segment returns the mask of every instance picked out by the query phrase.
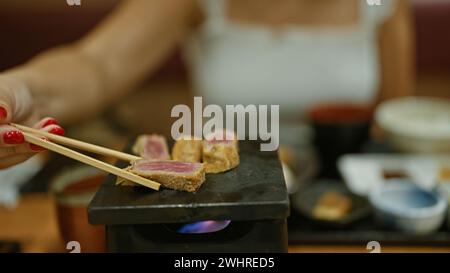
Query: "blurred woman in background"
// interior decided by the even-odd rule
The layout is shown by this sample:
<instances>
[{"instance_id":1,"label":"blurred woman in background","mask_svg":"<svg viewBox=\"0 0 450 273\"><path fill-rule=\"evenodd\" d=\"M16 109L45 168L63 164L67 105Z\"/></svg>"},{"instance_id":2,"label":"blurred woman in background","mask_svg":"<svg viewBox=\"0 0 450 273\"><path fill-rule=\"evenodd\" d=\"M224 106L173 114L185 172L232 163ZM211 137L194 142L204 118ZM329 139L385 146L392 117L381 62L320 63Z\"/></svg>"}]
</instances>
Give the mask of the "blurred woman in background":
<instances>
[{"instance_id":1,"label":"blurred woman in background","mask_svg":"<svg viewBox=\"0 0 450 273\"><path fill-rule=\"evenodd\" d=\"M291 115L305 110L313 104L324 101L343 101L369 105L384 99L406 95L413 91L413 72L411 23L408 0L387 0L380 6L370 6L362 0L234 0L128 0L87 36L78 42L47 51L25 64L0 74L0 167L7 167L23 161L36 152L25 142L21 132L7 124L11 122L29 124L56 133L64 133L55 120L43 117L55 117L64 124L81 120L96 114L127 95L163 62L176 47L183 43L195 93L204 97L206 103L224 104L279 104L282 115ZM149 100L148 105L157 103Z\"/></svg>"}]
</instances>

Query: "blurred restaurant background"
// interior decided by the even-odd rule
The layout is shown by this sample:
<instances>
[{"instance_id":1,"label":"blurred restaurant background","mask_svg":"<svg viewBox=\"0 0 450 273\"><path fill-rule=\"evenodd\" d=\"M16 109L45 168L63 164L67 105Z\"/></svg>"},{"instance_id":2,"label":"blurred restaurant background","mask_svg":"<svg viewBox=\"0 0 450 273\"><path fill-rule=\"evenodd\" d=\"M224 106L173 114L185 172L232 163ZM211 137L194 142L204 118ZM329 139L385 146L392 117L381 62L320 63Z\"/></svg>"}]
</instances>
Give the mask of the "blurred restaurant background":
<instances>
[{"instance_id":1,"label":"blurred restaurant background","mask_svg":"<svg viewBox=\"0 0 450 273\"><path fill-rule=\"evenodd\" d=\"M342 181L355 179L370 180L374 168L380 171L384 179L413 179L413 174L406 172L428 167L435 176L430 181L425 179L430 191L449 180L450 152L444 148L430 149L407 149L412 146L421 146L410 139L405 140L408 144L402 146L402 140L378 128L360 128L358 124L350 128L333 127L317 118L316 123L282 127L280 157L285 168L285 175L291 196L291 215L288 221L289 237L289 252L368 252L367 243L371 241L381 242L383 252L404 252L413 251L450 252L450 220L439 219L432 230L423 234L414 230L402 230L401 226L387 228L377 222L373 204L376 195L370 201L368 190L356 182ZM89 228L83 203L103 179L104 174L84 169L70 160L48 153L44 153L13 170L0 170L0 252L69 252L66 248L67 237L87 238L85 245L93 251L104 251L103 227ZM67 127L67 136L120 150L136 135L151 132L169 135L172 122L170 112L173 105L193 103L187 68L180 49L175 51L158 71L152 75L130 96L106 110L103 114L81 123ZM115 0L82 1L81 7L68 7L66 1L43 0L39 1L1 0L0 5L0 71L22 64L43 50L79 39L107 15L121 1ZM450 0L411 0L413 16L415 71L414 97L436 98L436 109L444 108L450 96ZM327 215L322 220L316 206L320 200L343 210L329 213L344 213L342 218ZM82 179L89 176L86 188L61 188L70 180ZM369 135L359 147L345 149L348 142L359 143L358 130L367 130ZM328 152L333 143L344 149L331 156ZM349 157L337 164L338 156L357 153L361 156ZM341 142L333 132L345 130L339 137L349 136ZM76 199L69 195L80 192L86 195ZM418 199L426 203L426 197L422 196ZM418 173L419 178L429 174ZM440 217L448 217L444 211ZM417 194L430 193L425 190ZM448 145L449 139L443 145Z\"/></svg>"}]
</instances>

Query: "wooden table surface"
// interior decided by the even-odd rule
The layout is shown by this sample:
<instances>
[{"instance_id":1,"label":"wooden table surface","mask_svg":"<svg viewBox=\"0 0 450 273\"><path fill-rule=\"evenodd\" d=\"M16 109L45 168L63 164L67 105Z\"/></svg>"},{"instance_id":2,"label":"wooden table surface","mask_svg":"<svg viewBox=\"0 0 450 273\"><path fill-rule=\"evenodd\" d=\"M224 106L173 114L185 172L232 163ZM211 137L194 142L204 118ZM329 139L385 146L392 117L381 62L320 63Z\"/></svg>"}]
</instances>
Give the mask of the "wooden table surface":
<instances>
[{"instance_id":1,"label":"wooden table surface","mask_svg":"<svg viewBox=\"0 0 450 273\"><path fill-rule=\"evenodd\" d=\"M0 208L0 240L20 241L23 252L68 252L65 248L65 244L60 237L58 227L53 198L47 194L28 194L24 195L15 209ZM321 246L301 246L297 245L289 247L289 252L294 253L326 253L335 252L346 253L350 252L367 253L366 246L335 246L331 245ZM381 252L445 252L450 253L450 246L446 247L426 247L394 246L382 247Z\"/></svg>"},{"instance_id":2,"label":"wooden table surface","mask_svg":"<svg viewBox=\"0 0 450 273\"><path fill-rule=\"evenodd\" d=\"M56 215L56 210L51 196L47 194L28 194L23 196L18 205L14 209L6 208L0 208L0 240L8 240L21 242L22 252L64 252L65 248L60 238Z\"/></svg>"}]
</instances>

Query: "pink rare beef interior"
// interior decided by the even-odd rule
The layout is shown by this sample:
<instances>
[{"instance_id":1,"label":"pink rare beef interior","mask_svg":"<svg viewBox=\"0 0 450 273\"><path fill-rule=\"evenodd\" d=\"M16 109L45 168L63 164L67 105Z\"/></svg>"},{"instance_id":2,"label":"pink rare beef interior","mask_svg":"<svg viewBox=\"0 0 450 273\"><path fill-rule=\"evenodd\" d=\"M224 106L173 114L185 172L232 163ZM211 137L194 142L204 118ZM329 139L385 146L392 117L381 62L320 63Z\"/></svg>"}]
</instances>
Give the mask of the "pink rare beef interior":
<instances>
[{"instance_id":1,"label":"pink rare beef interior","mask_svg":"<svg viewBox=\"0 0 450 273\"><path fill-rule=\"evenodd\" d=\"M144 160L140 160L135 163L134 168L135 170L144 172L147 171L154 171L175 172L178 173L189 173L194 172L201 167L201 163L190 163L186 162L168 161L158 161Z\"/></svg>"},{"instance_id":2,"label":"pink rare beef interior","mask_svg":"<svg viewBox=\"0 0 450 273\"><path fill-rule=\"evenodd\" d=\"M159 136L153 136L153 135L148 137L144 147L144 152L145 158L164 159L162 158L167 159L168 155L168 154L165 147L165 139Z\"/></svg>"}]
</instances>

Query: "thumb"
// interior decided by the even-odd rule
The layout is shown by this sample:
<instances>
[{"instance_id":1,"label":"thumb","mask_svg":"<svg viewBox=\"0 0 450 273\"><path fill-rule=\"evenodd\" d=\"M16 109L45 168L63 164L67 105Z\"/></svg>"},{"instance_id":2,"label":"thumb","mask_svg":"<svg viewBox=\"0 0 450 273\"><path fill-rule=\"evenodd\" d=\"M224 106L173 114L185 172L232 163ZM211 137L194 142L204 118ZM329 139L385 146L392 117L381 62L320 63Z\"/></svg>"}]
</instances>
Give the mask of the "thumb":
<instances>
[{"instance_id":1,"label":"thumb","mask_svg":"<svg viewBox=\"0 0 450 273\"><path fill-rule=\"evenodd\" d=\"M12 122L20 122L27 119L30 115L32 111L32 97L28 89L24 83L11 77L5 76L0 76L0 124Z\"/></svg>"}]
</instances>

